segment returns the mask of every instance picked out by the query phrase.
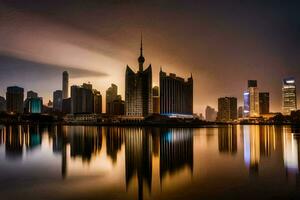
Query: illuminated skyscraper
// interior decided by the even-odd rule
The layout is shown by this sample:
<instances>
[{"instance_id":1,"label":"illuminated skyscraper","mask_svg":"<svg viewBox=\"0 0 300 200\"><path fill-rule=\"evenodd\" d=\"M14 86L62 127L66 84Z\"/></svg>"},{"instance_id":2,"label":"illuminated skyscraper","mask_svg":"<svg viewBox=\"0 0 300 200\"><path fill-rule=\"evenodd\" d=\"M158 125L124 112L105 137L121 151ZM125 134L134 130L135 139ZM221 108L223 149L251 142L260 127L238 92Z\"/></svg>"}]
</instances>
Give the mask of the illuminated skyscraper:
<instances>
[{"instance_id":1,"label":"illuminated skyscraper","mask_svg":"<svg viewBox=\"0 0 300 200\"><path fill-rule=\"evenodd\" d=\"M176 76L176 74L170 73L172 74L168 75L164 72L161 69L160 74L160 113L164 115L173 114L185 114L192 115L193 113L193 80L192 76L187 79L187 81L180 77Z\"/></svg>"},{"instance_id":2,"label":"illuminated skyscraper","mask_svg":"<svg viewBox=\"0 0 300 200\"><path fill-rule=\"evenodd\" d=\"M258 117L259 115L259 94L257 86L257 81L255 80L248 80L248 89L245 93L244 91L244 117Z\"/></svg>"},{"instance_id":3,"label":"illuminated skyscraper","mask_svg":"<svg viewBox=\"0 0 300 200\"><path fill-rule=\"evenodd\" d=\"M57 90L53 92L53 111L56 112L61 112L62 110L62 90Z\"/></svg>"},{"instance_id":4,"label":"illuminated skyscraper","mask_svg":"<svg viewBox=\"0 0 300 200\"><path fill-rule=\"evenodd\" d=\"M152 68L150 64L147 69L143 70L143 65L145 61L145 57L144 59L143 54L142 39L141 41L140 55L138 59L139 65L139 69L136 73L127 65L126 69L125 86L125 113L127 116L138 117L144 117L148 115L152 114L153 110L152 105L153 107L152 100Z\"/></svg>"},{"instance_id":5,"label":"illuminated skyscraper","mask_svg":"<svg viewBox=\"0 0 300 200\"><path fill-rule=\"evenodd\" d=\"M42 113L43 101L41 97L38 97L34 98L29 98L28 101L28 108L29 108L28 112L31 113Z\"/></svg>"},{"instance_id":6,"label":"illuminated skyscraper","mask_svg":"<svg viewBox=\"0 0 300 200\"><path fill-rule=\"evenodd\" d=\"M69 76L67 71L64 71L63 74L62 85L63 99L67 99L69 96Z\"/></svg>"},{"instance_id":7,"label":"illuminated skyscraper","mask_svg":"<svg viewBox=\"0 0 300 200\"><path fill-rule=\"evenodd\" d=\"M260 92L259 95L259 102L260 114L268 114L270 111L270 100L269 93L267 92Z\"/></svg>"},{"instance_id":8,"label":"illuminated skyscraper","mask_svg":"<svg viewBox=\"0 0 300 200\"><path fill-rule=\"evenodd\" d=\"M283 114L286 115L290 115L291 111L297 110L297 103L296 88L295 79L293 78L287 78L283 80L282 93L282 106Z\"/></svg>"},{"instance_id":9,"label":"illuminated skyscraper","mask_svg":"<svg viewBox=\"0 0 300 200\"><path fill-rule=\"evenodd\" d=\"M24 89L20 87L16 86L10 86L12 87L7 87L6 98L6 100L7 112L22 113L23 113L24 109L23 111L24 92Z\"/></svg>"},{"instance_id":10,"label":"illuminated skyscraper","mask_svg":"<svg viewBox=\"0 0 300 200\"><path fill-rule=\"evenodd\" d=\"M218 115L217 117L218 121L228 122L229 121L233 121L237 119L237 98L233 97L224 97L218 99Z\"/></svg>"}]
</instances>

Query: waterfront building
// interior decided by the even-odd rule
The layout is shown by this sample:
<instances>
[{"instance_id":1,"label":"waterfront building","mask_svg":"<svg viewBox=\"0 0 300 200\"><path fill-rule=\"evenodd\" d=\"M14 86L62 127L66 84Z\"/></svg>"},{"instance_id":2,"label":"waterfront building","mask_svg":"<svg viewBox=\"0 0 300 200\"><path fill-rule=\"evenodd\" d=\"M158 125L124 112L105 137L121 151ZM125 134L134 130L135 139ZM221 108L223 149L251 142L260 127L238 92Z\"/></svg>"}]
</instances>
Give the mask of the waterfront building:
<instances>
[{"instance_id":1,"label":"waterfront building","mask_svg":"<svg viewBox=\"0 0 300 200\"><path fill-rule=\"evenodd\" d=\"M63 98L62 94L62 90L57 90L53 92L53 111L56 112L61 112L62 110L62 102Z\"/></svg>"},{"instance_id":2,"label":"waterfront building","mask_svg":"<svg viewBox=\"0 0 300 200\"><path fill-rule=\"evenodd\" d=\"M143 50L142 41L141 39L140 55L138 59L139 65L139 69L136 73L127 65L126 69L125 86L125 112L127 116L134 117L144 117L152 114L153 110L152 105L153 107L152 100L152 68L150 64L147 69L144 70L143 66L146 59L143 56Z\"/></svg>"},{"instance_id":3,"label":"waterfront building","mask_svg":"<svg viewBox=\"0 0 300 200\"><path fill-rule=\"evenodd\" d=\"M259 94L256 80L248 80L248 87L247 91L244 92L244 117L258 117L259 115Z\"/></svg>"},{"instance_id":4,"label":"waterfront building","mask_svg":"<svg viewBox=\"0 0 300 200\"><path fill-rule=\"evenodd\" d=\"M153 113L158 114L160 113L160 99L159 92L159 88L158 86L154 86L152 90L153 94Z\"/></svg>"},{"instance_id":5,"label":"waterfront building","mask_svg":"<svg viewBox=\"0 0 300 200\"><path fill-rule=\"evenodd\" d=\"M192 76L185 81L183 78L179 77L172 73L168 75L160 69L160 113L163 115L181 114L188 115L192 115L193 113L193 80Z\"/></svg>"},{"instance_id":6,"label":"waterfront building","mask_svg":"<svg viewBox=\"0 0 300 200\"><path fill-rule=\"evenodd\" d=\"M19 113L23 113L23 109L24 93L24 89L20 87L16 86L10 86L12 87L7 87L6 98L6 104L7 112Z\"/></svg>"},{"instance_id":7,"label":"waterfront building","mask_svg":"<svg viewBox=\"0 0 300 200\"><path fill-rule=\"evenodd\" d=\"M217 116L218 121L227 122L233 121L237 119L237 98L233 97L223 97L218 99L218 118Z\"/></svg>"},{"instance_id":8,"label":"waterfront building","mask_svg":"<svg viewBox=\"0 0 300 200\"><path fill-rule=\"evenodd\" d=\"M37 93L33 91L28 91L27 94L27 99L32 98L38 98L38 93Z\"/></svg>"},{"instance_id":9,"label":"waterfront building","mask_svg":"<svg viewBox=\"0 0 300 200\"><path fill-rule=\"evenodd\" d=\"M239 106L238 109L238 118L243 118L244 116L244 110L243 106Z\"/></svg>"},{"instance_id":10,"label":"waterfront building","mask_svg":"<svg viewBox=\"0 0 300 200\"><path fill-rule=\"evenodd\" d=\"M71 86L71 113L74 114L81 113L90 114L94 112L94 103L93 98L92 85L88 83L88 84L85 83L81 86L77 86L75 85Z\"/></svg>"},{"instance_id":11,"label":"waterfront building","mask_svg":"<svg viewBox=\"0 0 300 200\"><path fill-rule=\"evenodd\" d=\"M6 111L6 101L4 97L0 96L0 112Z\"/></svg>"},{"instance_id":12,"label":"waterfront building","mask_svg":"<svg viewBox=\"0 0 300 200\"><path fill-rule=\"evenodd\" d=\"M66 114L70 114L71 112L71 98L65 98L67 99L63 99L62 102L62 113Z\"/></svg>"},{"instance_id":13,"label":"waterfront building","mask_svg":"<svg viewBox=\"0 0 300 200\"><path fill-rule=\"evenodd\" d=\"M269 93L267 92L260 92L259 95L259 103L260 115L269 114L270 110L270 100Z\"/></svg>"},{"instance_id":14,"label":"waterfront building","mask_svg":"<svg viewBox=\"0 0 300 200\"><path fill-rule=\"evenodd\" d=\"M62 75L62 87L63 99L65 99L69 98L69 76L67 71L64 71Z\"/></svg>"},{"instance_id":15,"label":"waterfront building","mask_svg":"<svg viewBox=\"0 0 300 200\"><path fill-rule=\"evenodd\" d=\"M112 104L113 105L113 109L112 111L113 115L124 115L125 113L125 101L121 100L121 98L117 98L119 99L114 100Z\"/></svg>"},{"instance_id":16,"label":"waterfront building","mask_svg":"<svg viewBox=\"0 0 300 200\"><path fill-rule=\"evenodd\" d=\"M217 117L217 111L213 108L209 106L207 106L205 110L205 117L206 121L215 121Z\"/></svg>"},{"instance_id":17,"label":"waterfront building","mask_svg":"<svg viewBox=\"0 0 300 200\"><path fill-rule=\"evenodd\" d=\"M117 99L118 93L118 89L116 85L115 84L111 84L111 85L106 91L106 112L108 115L112 115L113 114L112 109L113 111L113 101Z\"/></svg>"},{"instance_id":18,"label":"waterfront building","mask_svg":"<svg viewBox=\"0 0 300 200\"><path fill-rule=\"evenodd\" d=\"M297 110L297 103L296 88L295 79L293 78L285 78L287 79L283 79L282 92L282 110L284 115L290 115L291 113L291 111L293 111Z\"/></svg>"},{"instance_id":19,"label":"waterfront building","mask_svg":"<svg viewBox=\"0 0 300 200\"><path fill-rule=\"evenodd\" d=\"M96 114L101 114L102 112L102 96L100 92L101 91L98 91L94 89L93 92L93 112Z\"/></svg>"},{"instance_id":20,"label":"waterfront building","mask_svg":"<svg viewBox=\"0 0 300 200\"><path fill-rule=\"evenodd\" d=\"M31 97L33 98L29 98L28 101L28 113L38 113L38 114L42 113L43 103L43 99L40 97Z\"/></svg>"}]
</instances>

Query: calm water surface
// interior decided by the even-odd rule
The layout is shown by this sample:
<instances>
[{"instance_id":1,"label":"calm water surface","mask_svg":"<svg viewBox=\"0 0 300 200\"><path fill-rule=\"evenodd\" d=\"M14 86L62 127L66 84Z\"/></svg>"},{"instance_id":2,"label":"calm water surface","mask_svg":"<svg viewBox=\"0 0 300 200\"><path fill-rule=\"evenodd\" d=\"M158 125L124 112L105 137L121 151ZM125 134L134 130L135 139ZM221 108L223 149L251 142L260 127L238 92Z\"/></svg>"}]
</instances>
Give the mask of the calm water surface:
<instances>
[{"instance_id":1,"label":"calm water surface","mask_svg":"<svg viewBox=\"0 0 300 200\"><path fill-rule=\"evenodd\" d=\"M276 126L241 126L191 129L185 128L132 128L77 126L1 126L0 131L0 199L102 199L269 199L300 199L300 178L299 174L300 160L300 139L290 127Z\"/></svg>"}]
</instances>

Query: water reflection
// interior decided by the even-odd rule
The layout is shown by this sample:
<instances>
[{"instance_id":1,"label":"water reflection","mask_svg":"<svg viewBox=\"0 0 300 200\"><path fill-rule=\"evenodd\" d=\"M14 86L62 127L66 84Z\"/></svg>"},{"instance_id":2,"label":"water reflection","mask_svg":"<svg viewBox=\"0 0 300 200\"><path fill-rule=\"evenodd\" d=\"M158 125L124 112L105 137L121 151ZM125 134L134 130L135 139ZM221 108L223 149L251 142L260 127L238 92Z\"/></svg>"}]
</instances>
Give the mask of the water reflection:
<instances>
[{"instance_id":1,"label":"water reflection","mask_svg":"<svg viewBox=\"0 0 300 200\"><path fill-rule=\"evenodd\" d=\"M0 128L0 160L5 164L14 165L13 169L3 168L12 173L20 167L17 163L21 161L25 163L34 155L42 154L49 151L54 157L59 159L61 181L67 183L68 180L72 180L77 177L99 177L105 182L119 183L118 189L123 192L119 199L167 199L164 194L169 196L178 190L191 189L193 195L197 194L198 188L207 188L198 195L211 191L211 195L216 195L214 187L228 187L226 180L236 181L245 184L252 184L246 181L250 177L257 177L255 184L263 182L266 187L265 181L277 176L279 185L293 184L300 185L299 171L300 157L300 137L288 127L274 126L233 126L203 129L173 128L137 128L78 126L59 126L53 125L45 126L18 126L4 126ZM221 179L220 186L209 182L215 178ZM30 164L34 169L40 162L34 162ZM86 184L93 189L97 184ZM194 196L181 196L193 200ZM106 189L114 191L114 185ZM51 166L50 161L42 160ZM1 155L4 155L5 160L1 159ZM33 171L26 171L30 175ZM0 175L0 186L2 181Z\"/></svg>"}]
</instances>

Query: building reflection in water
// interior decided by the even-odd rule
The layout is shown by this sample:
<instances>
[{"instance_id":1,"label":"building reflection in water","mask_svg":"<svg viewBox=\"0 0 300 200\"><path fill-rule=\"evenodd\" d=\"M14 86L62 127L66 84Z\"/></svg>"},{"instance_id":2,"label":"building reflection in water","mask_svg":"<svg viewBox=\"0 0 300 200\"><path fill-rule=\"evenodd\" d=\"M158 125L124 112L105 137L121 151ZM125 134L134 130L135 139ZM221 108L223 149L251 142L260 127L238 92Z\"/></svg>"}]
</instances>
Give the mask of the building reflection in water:
<instances>
[{"instance_id":1,"label":"building reflection in water","mask_svg":"<svg viewBox=\"0 0 300 200\"><path fill-rule=\"evenodd\" d=\"M151 193L152 173L152 136L148 133L149 129L141 128L127 128L125 134L125 150L126 184L126 188L128 187L129 183L136 173L138 184L138 199L143 199L143 195L144 183L145 183L150 193Z\"/></svg>"},{"instance_id":2,"label":"building reflection in water","mask_svg":"<svg viewBox=\"0 0 300 200\"><path fill-rule=\"evenodd\" d=\"M187 165L190 170L192 174L193 170L193 133L192 129L175 128L177 129L162 129L160 137L160 179L162 180L167 173L172 174L185 167Z\"/></svg>"},{"instance_id":3,"label":"building reflection in water","mask_svg":"<svg viewBox=\"0 0 300 200\"><path fill-rule=\"evenodd\" d=\"M276 151L276 138L274 126L243 126L244 149L244 160L246 165L249 169L250 170L250 174L258 174L259 170L259 165L261 157L267 157L271 156L272 151Z\"/></svg>"},{"instance_id":4,"label":"building reflection in water","mask_svg":"<svg viewBox=\"0 0 300 200\"><path fill-rule=\"evenodd\" d=\"M125 129L124 128L116 127L108 127L110 128L105 128L106 144L106 152L108 156L112 159L113 164L115 164L117 160L117 154L121 149L121 147L124 142Z\"/></svg>"},{"instance_id":5,"label":"building reflection in water","mask_svg":"<svg viewBox=\"0 0 300 200\"><path fill-rule=\"evenodd\" d=\"M218 130L218 142L219 152L224 153L228 153L235 154L237 151L237 127L235 126L229 126L227 127L220 127Z\"/></svg>"}]
</instances>

